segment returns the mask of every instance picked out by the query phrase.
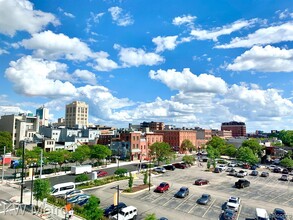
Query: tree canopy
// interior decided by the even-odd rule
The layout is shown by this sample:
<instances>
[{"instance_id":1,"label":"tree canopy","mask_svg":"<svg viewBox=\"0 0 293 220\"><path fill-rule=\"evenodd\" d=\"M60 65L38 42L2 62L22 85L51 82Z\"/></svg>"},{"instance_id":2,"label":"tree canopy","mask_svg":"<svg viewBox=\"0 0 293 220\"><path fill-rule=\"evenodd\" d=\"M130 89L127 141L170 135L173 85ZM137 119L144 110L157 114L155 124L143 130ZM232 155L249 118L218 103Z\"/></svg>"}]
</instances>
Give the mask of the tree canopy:
<instances>
[{"instance_id":1,"label":"tree canopy","mask_svg":"<svg viewBox=\"0 0 293 220\"><path fill-rule=\"evenodd\" d=\"M289 158L285 157L287 158L282 159L280 162L281 165L287 168L293 168L293 160Z\"/></svg>"},{"instance_id":2,"label":"tree canopy","mask_svg":"<svg viewBox=\"0 0 293 220\"><path fill-rule=\"evenodd\" d=\"M12 137L10 133L9 132L1 131L0 134L0 154L1 156L4 152L4 146L6 146L6 153L11 152L12 152Z\"/></svg>"},{"instance_id":3,"label":"tree canopy","mask_svg":"<svg viewBox=\"0 0 293 220\"><path fill-rule=\"evenodd\" d=\"M293 145L293 131L291 130L283 130L281 131L280 131L278 135L277 135L280 140L283 140L281 141L285 144L283 145L290 146L292 147Z\"/></svg>"},{"instance_id":4,"label":"tree canopy","mask_svg":"<svg viewBox=\"0 0 293 220\"><path fill-rule=\"evenodd\" d=\"M196 149L195 148L195 147L189 139L186 139L182 141L181 146L181 150L184 151L190 151L190 152Z\"/></svg>"},{"instance_id":5,"label":"tree canopy","mask_svg":"<svg viewBox=\"0 0 293 220\"><path fill-rule=\"evenodd\" d=\"M90 149L90 159L95 159L99 160L107 158L107 157L112 155L112 152L107 146L103 145L93 145Z\"/></svg>"},{"instance_id":6,"label":"tree canopy","mask_svg":"<svg viewBox=\"0 0 293 220\"><path fill-rule=\"evenodd\" d=\"M102 219L103 215L103 210L99 207L100 201L98 198L92 195L91 195L87 203L84 207L84 213L86 217L87 220L93 220Z\"/></svg>"},{"instance_id":7,"label":"tree canopy","mask_svg":"<svg viewBox=\"0 0 293 220\"><path fill-rule=\"evenodd\" d=\"M89 146L85 145L82 145L78 147L77 148L72 154L72 158L76 161L77 161L81 164L85 161L90 158L90 151L91 153Z\"/></svg>"},{"instance_id":8,"label":"tree canopy","mask_svg":"<svg viewBox=\"0 0 293 220\"><path fill-rule=\"evenodd\" d=\"M33 190L34 194L33 194L35 199L38 201L48 197L50 194L50 192L51 188L50 183L48 179L37 179L34 181Z\"/></svg>"},{"instance_id":9,"label":"tree canopy","mask_svg":"<svg viewBox=\"0 0 293 220\"><path fill-rule=\"evenodd\" d=\"M261 157L262 155L263 147L260 145L258 140L254 139L248 139L250 140L246 140L242 143L241 147L246 147L250 148L253 152L255 154L259 156L257 157Z\"/></svg>"},{"instance_id":10,"label":"tree canopy","mask_svg":"<svg viewBox=\"0 0 293 220\"><path fill-rule=\"evenodd\" d=\"M259 159L258 158L254 153L252 149L248 147L240 147L237 152L237 156L238 160L251 164L255 164L258 163Z\"/></svg>"},{"instance_id":11,"label":"tree canopy","mask_svg":"<svg viewBox=\"0 0 293 220\"><path fill-rule=\"evenodd\" d=\"M150 151L149 154L150 152L151 157L155 157L155 161L156 159L158 163L159 165L159 163L172 158L174 153L172 149L168 143L162 142L156 142L149 147Z\"/></svg>"}]
</instances>

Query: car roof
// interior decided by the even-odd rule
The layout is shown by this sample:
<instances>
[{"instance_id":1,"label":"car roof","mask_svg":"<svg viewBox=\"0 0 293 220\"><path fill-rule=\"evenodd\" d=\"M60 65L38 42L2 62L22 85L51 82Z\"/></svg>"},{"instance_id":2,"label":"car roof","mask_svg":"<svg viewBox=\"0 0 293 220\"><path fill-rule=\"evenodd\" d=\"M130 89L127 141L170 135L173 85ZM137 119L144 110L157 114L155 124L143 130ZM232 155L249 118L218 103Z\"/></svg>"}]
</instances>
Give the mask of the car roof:
<instances>
[{"instance_id":1,"label":"car roof","mask_svg":"<svg viewBox=\"0 0 293 220\"><path fill-rule=\"evenodd\" d=\"M132 206L128 206L124 208L121 210L125 212L130 211L134 209L138 209L136 207Z\"/></svg>"},{"instance_id":2,"label":"car roof","mask_svg":"<svg viewBox=\"0 0 293 220\"><path fill-rule=\"evenodd\" d=\"M276 208L275 207L274 212L282 213L286 213L285 212L283 209L279 208Z\"/></svg>"},{"instance_id":3,"label":"car roof","mask_svg":"<svg viewBox=\"0 0 293 220\"><path fill-rule=\"evenodd\" d=\"M265 209L261 208L256 208L256 213L258 217L267 218L268 216L267 211Z\"/></svg>"},{"instance_id":4,"label":"car roof","mask_svg":"<svg viewBox=\"0 0 293 220\"><path fill-rule=\"evenodd\" d=\"M179 189L181 189L185 190L189 188L188 187L184 187L184 186Z\"/></svg>"}]
</instances>

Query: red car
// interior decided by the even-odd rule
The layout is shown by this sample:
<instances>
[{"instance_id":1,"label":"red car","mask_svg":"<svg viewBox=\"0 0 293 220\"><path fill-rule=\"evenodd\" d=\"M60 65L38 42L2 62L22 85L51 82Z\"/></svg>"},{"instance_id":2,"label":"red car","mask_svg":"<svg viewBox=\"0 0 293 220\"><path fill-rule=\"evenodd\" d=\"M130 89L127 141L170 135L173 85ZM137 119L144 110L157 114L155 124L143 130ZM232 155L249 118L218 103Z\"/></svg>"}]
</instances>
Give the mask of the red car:
<instances>
[{"instance_id":1,"label":"red car","mask_svg":"<svg viewBox=\"0 0 293 220\"><path fill-rule=\"evenodd\" d=\"M195 183L193 184L198 185L205 185L209 183L209 181L205 179L199 179L195 180Z\"/></svg>"},{"instance_id":2,"label":"red car","mask_svg":"<svg viewBox=\"0 0 293 220\"><path fill-rule=\"evenodd\" d=\"M183 169L187 168L188 167L184 164L180 163L176 163L172 165L176 168Z\"/></svg>"},{"instance_id":3,"label":"red car","mask_svg":"<svg viewBox=\"0 0 293 220\"><path fill-rule=\"evenodd\" d=\"M108 173L106 171L100 170L98 171L97 172L97 176L99 177L103 177L107 175Z\"/></svg>"},{"instance_id":4,"label":"red car","mask_svg":"<svg viewBox=\"0 0 293 220\"><path fill-rule=\"evenodd\" d=\"M164 182L162 182L162 184L161 182L159 186L156 186L158 187L154 190L157 192L161 192L162 193L166 191L170 188L170 185L168 183Z\"/></svg>"}]
</instances>

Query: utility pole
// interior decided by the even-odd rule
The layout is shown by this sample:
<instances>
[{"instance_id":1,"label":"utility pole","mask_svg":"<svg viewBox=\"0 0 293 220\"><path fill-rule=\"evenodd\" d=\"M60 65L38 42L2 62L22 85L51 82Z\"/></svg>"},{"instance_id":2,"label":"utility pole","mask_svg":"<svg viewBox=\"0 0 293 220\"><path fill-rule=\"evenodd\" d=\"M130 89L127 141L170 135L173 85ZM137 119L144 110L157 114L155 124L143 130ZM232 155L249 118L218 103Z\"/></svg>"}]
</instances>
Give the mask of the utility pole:
<instances>
[{"instance_id":1,"label":"utility pole","mask_svg":"<svg viewBox=\"0 0 293 220\"><path fill-rule=\"evenodd\" d=\"M24 159L25 145L25 141L21 141L22 145L22 167L21 182L21 191L20 202L22 205L23 201L23 197L24 183L23 179L24 175Z\"/></svg>"},{"instance_id":2,"label":"utility pole","mask_svg":"<svg viewBox=\"0 0 293 220\"><path fill-rule=\"evenodd\" d=\"M120 212L119 207L119 184L117 187L117 220L118 220L119 216L119 210Z\"/></svg>"},{"instance_id":3,"label":"utility pole","mask_svg":"<svg viewBox=\"0 0 293 220\"><path fill-rule=\"evenodd\" d=\"M2 159L2 184L4 180L4 166L5 158L6 150L6 146L4 146L4 153Z\"/></svg>"}]
</instances>

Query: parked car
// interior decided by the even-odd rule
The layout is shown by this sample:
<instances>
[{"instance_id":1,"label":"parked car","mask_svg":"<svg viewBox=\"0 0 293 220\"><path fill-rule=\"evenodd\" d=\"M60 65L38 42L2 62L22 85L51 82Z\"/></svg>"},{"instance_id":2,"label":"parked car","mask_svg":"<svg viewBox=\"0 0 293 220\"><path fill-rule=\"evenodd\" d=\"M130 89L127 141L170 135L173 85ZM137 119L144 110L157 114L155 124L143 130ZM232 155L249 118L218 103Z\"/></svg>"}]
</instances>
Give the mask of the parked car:
<instances>
[{"instance_id":1,"label":"parked car","mask_svg":"<svg viewBox=\"0 0 293 220\"><path fill-rule=\"evenodd\" d=\"M235 197L231 196L228 200L226 205L228 209L230 209L236 212L238 212L240 205L241 199L239 197Z\"/></svg>"},{"instance_id":2,"label":"parked car","mask_svg":"<svg viewBox=\"0 0 293 220\"><path fill-rule=\"evenodd\" d=\"M238 177L242 178L246 176L247 176L247 171L241 170L236 174L236 177Z\"/></svg>"},{"instance_id":3,"label":"parked car","mask_svg":"<svg viewBox=\"0 0 293 220\"><path fill-rule=\"evenodd\" d=\"M246 169L250 169L250 165L246 163L245 162L242 166L242 168Z\"/></svg>"},{"instance_id":4,"label":"parked car","mask_svg":"<svg viewBox=\"0 0 293 220\"><path fill-rule=\"evenodd\" d=\"M177 193L176 192L175 197L180 198L184 198L189 195L189 189L186 187L181 187Z\"/></svg>"},{"instance_id":5,"label":"parked car","mask_svg":"<svg viewBox=\"0 0 293 220\"><path fill-rule=\"evenodd\" d=\"M68 191L68 192L64 194L64 199L68 199L78 195L84 194L85 193L81 190L71 190L73 191Z\"/></svg>"},{"instance_id":6,"label":"parked car","mask_svg":"<svg viewBox=\"0 0 293 220\"><path fill-rule=\"evenodd\" d=\"M282 171L283 170L279 167L275 167L273 170L274 173L281 173Z\"/></svg>"},{"instance_id":7,"label":"parked car","mask_svg":"<svg viewBox=\"0 0 293 220\"><path fill-rule=\"evenodd\" d=\"M118 219L121 220L132 220L132 219L136 220L137 219L138 211L137 213L137 208L133 206L128 206L123 208L122 208L117 215L115 215L111 216L111 219L118 220Z\"/></svg>"},{"instance_id":8,"label":"parked car","mask_svg":"<svg viewBox=\"0 0 293 220\"><path fill-rule=\"evenodd\" d=\"M255 165L254 165L249 168L252 170L256 170L258 167Z\"/></svg>"},{"instance_id":9,"label":"parked car","mask_svg":"<svg viewBox=\"0 0 293 220\"><path fill-rule=\"evenodd\" d=\"M86 199L90 198L90 196L86 194L80 194L82 195L78 195L71 198L66 201L69 203L77 203Z\"/></svg>"},{"instance_id":10,"label":"parked car","mask_svg":"<svg viewBox=\"0 0 293 220\"><path fill-rule=\"evenodd\" d=\"M269 177L269 173L267 172L262 172L260 176L263 177Z\"/></svg>"},{"instance_id":11,"label":"parked car","mask_svg":"<svg viewBox=\"0 0 293 220\"><path fill-rule=\"evenodd\" d=\"M209 183L209 181L205 179L199 179L195 180L195 183L193 184L198 185L205 185Z\"/></svg>"},{"instance_id":12,"label":"parked car","mask_svg":"<svg viewBox=\"0 0 293 220\"><path fill-rule=\"evenodd\" d=\"M275 169L276 165L271 165L267 167L269 170L273 171Z\"/></svg>"},{"instance_id":13,"label":"parked car","mask_svg":"<svg viewBox=\"0 0 293 220\"><path fill-rule=\"evenodd\" d=\"M279 179L279 180L284 181L289 181L289 175L285 174L283 174Z\"/></svg>"},{"instance_id":14,"label":"parked car","mask_svg":"<svg viewBox=\"0 0 293 220\"><path fill-rule=\"evenodd\" d=\"M127 205L125 203L121 202L120 201L118 205L115 205L113 204L104 209L104 216L108 217L109 216L117 214L118 210L122 210L120 209L127 207Z\"/></svg>"},{"instance_id":15,"label":"parked car","mask_svg":"<svg viewBox=\"0 0 293 220\"><path fill-rule=\"evenodd\" d=\"M76 203L77 205L82 206L88 203L89 199L87 198L85 199L80 201Z\"/></svg>"},{"instance_id":16,"label":"parked car","mask_svg":"<svg viewBox=\"0 0 293 220\"><path fill-rule=\"evenodd\" d=\"M282 174L289 174L289 170L285 168L282 170Z\"/></svg>"},{"instance_id":17,"label":"parked car","mask_svg":"<svg viewBox=\"0 0 293 220\"><path fill-rule=\"evenodd\" d=\"M180 163L186 166L186 168L191 167L191 164L183 162Z\"/></svg>"},{"instance_id":18,"label":"parked car","mask_svg":"<svg viewBox=\"0 0 293 220\"><path fill-rule=\"evenodd\" d=\"M224 171L228 172L232 172L230 171L236 170L232 167L229 167Z\"/></svg>"},{"instance_id":19,"label":"parked car","mask_svg":"<svg viewBox=\"0 0 293 220\"><path fill-rule=\"evenodd\" d=\"M235 186L236 188L240 188L249 187L250 186L250 182L248 180L244 179L239 179L236 183L235 181Z\"/></svg>"},{"instance_id":20,"label":"parked car","mask_svg":"<svg viewBox=\"0 0 293 220\"><path fill-rule=\"evenodd\" d=\"M219 164L217 167L222 169L222 171L225 171L227 169L226 165L222 164Z\"/></svg>"},{"instance_id":21,"label":"parked car","mask_svg":"<svg viewBox=\"0 0 293 220\"><path fill-rule=\"evenodd\" d=\"M208 194L203 194L197 201L198 204L207 205L211 200L211 196Z\"/></svg>"},{"instance_id":22,"label":"parked car","mask_svg":"<svg viewBox=\"0 0 293 220\"><path fill-rule=\"evenodd\" d=\"M217 166L214 170L215 173L221 173L223 171L222 168L218 167Z\"/></svg>"},{"instance_id":23,"label":"parked car","mask_svg":"<svg viewBox=\"0 0 293 220\"><path fill-rule=\"evenodd\" d=\"M170 186L167 182L164 182L160 183L160 185L156 187L155 191L157 192L161 192L162 193L166 191L170 188Z\"/></svg>"},{"instance_id":24,"label":"parked car","mask_svg":"<svg viewBox=\"0 0 293 220\"><path fill-rule=\"evenodd\" d=\"M266 210L262 208L256 208L255 217L255 219L265 220L269 220L269 216Z\"/></svg>"},{"instance_id":25,"label":"parked car","mask_svg":"<svg viewBox=\"0 0 293 220\"><path fill-rule=\"evenodd\" d=\"M236 167L238 165L236 163L230 162L232 163L228 163L228 167Z\"/></svg>"},{"instance_id":26,"label":"parked car","mask_svg":"<svg viewBox=\"0 0 293 220\"><path fill-rule=\"evenodd\" d=\"M98 170L100 171L97 171L97 176L99 177L103 177L109 174L108 173L108 172L102 170Z\"/></svg>"},{"instance_id":27,"label":"parked car","mask_svg":"<svg viewBox=\"0 0 293 220\"><path fill-rule=\"evenodd\" d=\"M228 175L232 176L236 176L238 172L234 169L231 171L230 171Z\"/></svg>"},{"instance_id":28,"label":"parked car","mask_svg":"<svg viewBox=\"0 0 293 220\"><path fill-rule=\"evenodd\" d=\"M186 165L185 165L181 163L174 163L173 166L174 164L175 168L183 169L187 168Z\"/></svg>"},{"instance_id":29,"label":"parked car","mask_svg":"<svg viewBox=\"0 0 293 220\"><path fill-rule=\"evenodd\" d=\"M258 176L258 171L256 170L251 170L253 171L249 174L252 176Z\"/></svg>"},{"instance_id":30,"label":"parked car","mask_svg":"<svg viewBox=\"0 0 293 220\"><path fill-rule=\"evenodd\" d=\"M167 170L171 170L174 171L176 169L174 165L170 164L171 165L166 165L162 166Z\"/></svg>"},{"instance_id":31,"label":"parked car","mask_svg":"<svg viewBox=\"0 0 293 220\"><path fill-rule=\"evenodd\" d=\"M235 220L237 217L237 213L234 211L230 209L226 209L223 214L223 216L222 214L224 220Z\"/></svg>"},{"instance_id":32,"label":"parked car","mask_svg":"<svg viewBox=\"0 0 293 220\"><path fill-rule=\"evenodd\" d=\"M275 208L271 216L271 219L274 220L287 220L287 216L285 211L283 209L279 208Z\"/></svg>"},{"instance_id":33,"label":"parked car","mask_svg":"<svg viewBox=\"0 0 293 220\"><path fill-rule=\"evenodd\" d=\"M162 167L156 167L152 170L159 173L165 173L166 171L166 169Z\"/></svg>"}]
</instances>

